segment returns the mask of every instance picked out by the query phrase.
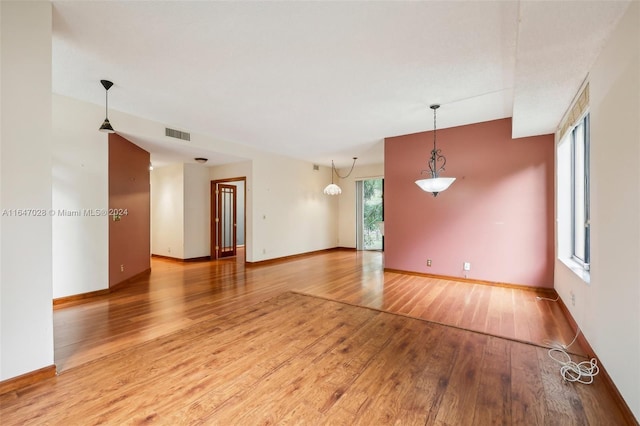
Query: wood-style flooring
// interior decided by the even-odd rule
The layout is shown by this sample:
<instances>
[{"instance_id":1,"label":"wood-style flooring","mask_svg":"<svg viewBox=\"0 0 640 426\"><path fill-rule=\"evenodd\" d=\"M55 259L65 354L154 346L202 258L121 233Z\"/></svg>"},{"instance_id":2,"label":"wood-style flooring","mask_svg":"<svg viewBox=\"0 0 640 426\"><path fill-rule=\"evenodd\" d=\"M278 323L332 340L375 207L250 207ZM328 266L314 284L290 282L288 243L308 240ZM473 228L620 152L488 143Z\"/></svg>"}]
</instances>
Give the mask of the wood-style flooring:
<instances>
[{"instance_id":1,"label":"wood-style flooring","mask_svg":"<svg viewBox=\"0 0 640 426\"><path fill-rule=\"evenodd\" d=\"M346 250L328 252L260 266L246 266L235 259L206 262L183 263L160 258L152 258L152 273L111 294L56 306L54 314L55 362L59 372L191 325L203 320L220 316L287 291L293 291L424 319L440 323L542 345L546 340L567 343L573 341L574 333L557 303L537 300L536 296L549 297L548 292L537 292L511 288L473 284L383 271L383 253L370 251L359 252ZM586 353L577 344L570 349L579 354Z\"/></svg>"},{"instance_id":2,"label":"wood-style flooring","mask_svg":"<svg viewBox=\"0 0 640 426\"><path fill-rule=\"evenodd\" d=\"M111 294L57 306L54 312L56 366L61 373L55 378L0 397L0 418L3 424L213 424L626 424L609 388L599 378L590 386L563 383L556 365L539 345L546 339L569 343L574 335L555 302L535 300L537 292L382 272L382 252L333 251L276 263L247 267L234 260L185 264L160 258L152 260L152 273Z\"/></svg>"}]
</instances>

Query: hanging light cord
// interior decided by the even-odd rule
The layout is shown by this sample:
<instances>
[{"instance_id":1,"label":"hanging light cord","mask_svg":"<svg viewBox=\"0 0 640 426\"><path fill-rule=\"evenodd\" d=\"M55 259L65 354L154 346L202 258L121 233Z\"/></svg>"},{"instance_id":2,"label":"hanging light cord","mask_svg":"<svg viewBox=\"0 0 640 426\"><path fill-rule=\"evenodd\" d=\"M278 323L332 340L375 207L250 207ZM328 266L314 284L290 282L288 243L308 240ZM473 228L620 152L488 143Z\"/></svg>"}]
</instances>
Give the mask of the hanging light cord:
<instances>
[{"instance_id":1,"label":"hanging light cord","mask_svg":"<svg viewBox=\"0 0 640 426\"><path fill-rule=\"evenodd\" d=\"M434 126L433 137L434 135L433 141L434 139L433 148L433 152L436 153L437 153L436 144L436 129L437 131L436 124L436 119L437 107L435 108L432 107L434 114Z\"/></svg>"},{"instance_id":2,"label":"hanging light cord","mask_svg":"<svg viewBox=\"0 0 640 426\"><path fill-rule=\"evenodd\" d=\"M340 175L335 167L333 160L332 161L332 169L338 177L338 178L343 179L347 178L350 176L354 169L355 163L357 159L357 157L353 157L353 162L350 171L344 176L340 176ZM332 184L333 182L333 172L332 174Z\"/></svg>"}]
</instances>

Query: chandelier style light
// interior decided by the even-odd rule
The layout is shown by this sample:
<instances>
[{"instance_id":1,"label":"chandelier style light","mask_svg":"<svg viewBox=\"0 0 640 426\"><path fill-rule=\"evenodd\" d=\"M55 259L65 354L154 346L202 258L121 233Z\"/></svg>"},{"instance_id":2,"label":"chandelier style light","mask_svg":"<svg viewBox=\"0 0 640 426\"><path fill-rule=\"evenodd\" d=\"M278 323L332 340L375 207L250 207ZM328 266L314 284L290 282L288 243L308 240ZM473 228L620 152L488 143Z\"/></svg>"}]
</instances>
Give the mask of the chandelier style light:
<instances>
[{"instance_id":1,"label":"chandelier style light","mask_svg":"<svg viewBox=\"0 0 640 426\"><path fill-rule=\"evenodd\" d=\"M441 106L437 104L434 104L429 107L433 109L434 121L434 127L433 134L434 138L433 143L433 148L431 152L431 156L428 162L428 170L422 170L421 174L428 172L432 177L418 180L414 182L425 192L431 192L435 198L439 192L441 192L445 190L454 182L456 178L439 177L440 173L445 170L446 158L441 154L441 150L437 149L436 144L436 110Z\"/></svg>"},{"instance_id":2,"label":"chandelier style light","mask_svg":"<svg viewBox=\"0 0 640 426\"><path fill-rule=\"evenodd\" d=\"M114 129L110 123L108 117L108 90L112 87L113 83L107 80L99 80L105 89L105 119L101 126L100 125L99 131L109 133L115 133Z\"/></svg>"},{"instance_id":3,"label":"chandelier style light","mask_svg":"<svg viewBox=\"0 0 640 426\"><path fill-rule=\"evenodd\" d=\"M331 184L327 185L324 190L324 193L328 195L337 195L341 194L342 190L338 185L333 183L333 174L335 173L340 179L344 179L350 176L354 168L357 157L353 157L353 163L350 170L348 174L344 176L340 176L337 171L334 164L332 159L332 171Z\"/></svg>"}]
</instances>

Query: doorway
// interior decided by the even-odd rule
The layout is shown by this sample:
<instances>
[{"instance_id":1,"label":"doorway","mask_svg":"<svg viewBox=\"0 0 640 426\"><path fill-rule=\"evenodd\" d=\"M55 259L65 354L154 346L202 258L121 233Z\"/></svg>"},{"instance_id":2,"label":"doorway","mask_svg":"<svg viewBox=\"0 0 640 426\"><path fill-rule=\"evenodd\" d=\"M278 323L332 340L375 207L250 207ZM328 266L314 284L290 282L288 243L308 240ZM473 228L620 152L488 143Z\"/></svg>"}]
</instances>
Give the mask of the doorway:
<instances>
[{"instance_id":1,"label":"doorway","mask_svg":"<svg viewBox=\"0 0 640 426\"><path fill-rule=\"evenodd\" d=\"M240 177L211 181L211 259L217 259L230 258L238 256L238 247L243 248L245 243L245 222L246 214L245 210L246 178ZM244 261L245 251L240 250Z\"/></svg>"},{"instance_id":2,"label":"doorway","mask_svg":"<svg viewBox=\"0 0 640 426\"><path fill-rule=\"evenodd\" d=\"M356 229L356 246L357 250L384 250L384 205L383 201L384 187L384 178L374 178L356 181L356 194L357 198L356 203L357 220Z\"/></svg>"}]
</instances>

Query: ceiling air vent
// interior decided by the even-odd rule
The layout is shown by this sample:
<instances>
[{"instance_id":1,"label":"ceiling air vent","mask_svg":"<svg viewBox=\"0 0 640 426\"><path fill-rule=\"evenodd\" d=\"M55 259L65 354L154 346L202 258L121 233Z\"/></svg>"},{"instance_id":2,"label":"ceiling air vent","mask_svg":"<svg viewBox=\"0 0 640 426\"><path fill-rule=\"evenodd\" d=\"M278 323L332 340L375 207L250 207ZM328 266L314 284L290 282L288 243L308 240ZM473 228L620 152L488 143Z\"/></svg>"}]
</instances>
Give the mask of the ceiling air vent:
<instances>
[{"instance_id":1,"label":"ceiling air vent","mask_svg":"<svg viewBox=\"0 0 640 426\"><path fill-rule=\"evenodd\" d=\"M166 136L184 140L189 141L190 141L190 133L168 128L165 128L165 134Z\"/></svg>"}]
</instances>

